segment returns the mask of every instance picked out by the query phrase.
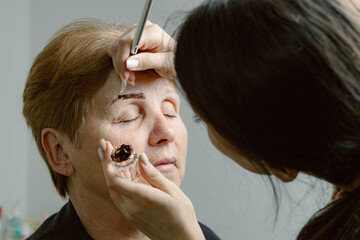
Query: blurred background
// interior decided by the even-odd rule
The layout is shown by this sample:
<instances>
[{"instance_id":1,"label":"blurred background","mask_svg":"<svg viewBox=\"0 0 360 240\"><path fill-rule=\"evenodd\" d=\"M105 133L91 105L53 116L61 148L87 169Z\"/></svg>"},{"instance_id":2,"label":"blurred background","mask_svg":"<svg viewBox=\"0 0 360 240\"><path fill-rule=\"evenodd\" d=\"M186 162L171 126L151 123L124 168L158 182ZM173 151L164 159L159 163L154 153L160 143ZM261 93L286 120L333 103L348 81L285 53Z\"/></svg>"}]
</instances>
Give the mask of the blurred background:
<instances>
[{"instance_id":1,"label":"blurred background","mask_svg":"<svg viewBox=\"0 0 360 240\"><path fill-rule=\"evenodd\" d=\"M22 219L41 221L45 217L58 211L67 200L58 197L45 165L38 152L34 141L22 115L22 94L28 71L36 55L40 52L52 35L63 25L80 18L98 18L103 20L131 22L136 23L139 19L145 0L61 0L0 0L0 74L0 104L1 108L0 129L0 148L2 155L0 162L0 202L3 218L14 212L13 208L17 206L16 214ZM189 140L186 175L181 188L193 202L199 220L210 227L223 239L248 239L255 240L270 239L285 240L294 239L301 227L311 215L328 201L331 194L331 187L327 184L303 175L293 182L285 185L274 181L277 188L280 207L277 209L276 200L268 177L257 175L247 172L221 154L213 147L208 139L205 126L194 122L194 114L183 97L181 114L188 130ZM199 0L155 0L149 20L162 26L166 25L167 32L172 34L180 20L188 11L203 2Z\"/></svg>"}]
</instances>

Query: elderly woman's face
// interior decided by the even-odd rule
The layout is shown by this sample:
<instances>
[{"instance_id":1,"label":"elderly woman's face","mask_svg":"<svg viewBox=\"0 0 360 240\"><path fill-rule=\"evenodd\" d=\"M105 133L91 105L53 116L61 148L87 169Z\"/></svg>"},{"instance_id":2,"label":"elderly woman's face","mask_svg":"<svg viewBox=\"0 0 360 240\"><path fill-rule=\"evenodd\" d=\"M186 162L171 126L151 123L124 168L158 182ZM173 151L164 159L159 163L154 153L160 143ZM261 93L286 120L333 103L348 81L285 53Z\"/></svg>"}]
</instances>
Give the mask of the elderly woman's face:
<instances>
[{"instance_id":1,"label":"elderly woman's face","mask_svg":"<svg viewBox=\"0 0 360 240\"><path fill-rule=\"evenodd\" d=\"M175 183L179 186L181 183L184 175L187 147L187 132L185 127L179 114L180 100L173 83L166 79L161 78L153 72L144 72L136 74L136 86L127 85L124 94L136 93L143 94L144 99L140 98L112 101L119 91L120 81L118 77L112 72L104 85L95 96L95 104L91 112L85 121L85 128L80 143L80 147L74 151L74 165L77 176L73 177L83 185L101 193L108 192L106 188L100 161L97 152L101 138L111 142L114 147L121 144L131 144L139 156L142 152L146 153L151 163L166 177ZM162 161L169 161L175 160L174 164L163 164L157 165Z\"/></svg>"}]
</instances>

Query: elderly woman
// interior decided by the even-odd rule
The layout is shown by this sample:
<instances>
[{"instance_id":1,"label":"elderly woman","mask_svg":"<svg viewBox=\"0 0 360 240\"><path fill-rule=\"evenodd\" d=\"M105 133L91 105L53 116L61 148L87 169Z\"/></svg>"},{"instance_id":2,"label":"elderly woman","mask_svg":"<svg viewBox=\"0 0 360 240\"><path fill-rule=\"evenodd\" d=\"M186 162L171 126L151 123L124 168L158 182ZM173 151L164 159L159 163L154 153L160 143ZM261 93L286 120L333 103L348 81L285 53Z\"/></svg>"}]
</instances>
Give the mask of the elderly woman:
<instances>
[{"instance_id":1,"label":"elderly woman","mask_svg":"<svg viewBox=\"0 0 360 240\"><path fill-rule=\"evenodd\" d=\"M35 60L30 71L23 94L23 113L32 131L39 150L50 172L54 184L61 197L69 196L69 201L60 211L49 218L43 224L29 239L149 239L146 235L129 223L112 200L106 184L98 154L96 150L100 139L106 139L109 145L131 144L137 153L146 153L148 161L154 165L160 173L179 187L184 176L187 147L187 131L179 115L180 101L173 81L160 77L153 71L136 73L136 86L129 86L124 94L137 94L142 97L119 100L115 100L121 83L113 68L111 57L107 54L107 50L116 39L129 28L123 24L109 24L96 20L89 19L71 23L59 30ZM208 239L217 239L216 235L204 225L196 224ZM148 182L140 177L140 182Z\"/></svg>"}]
</instances>

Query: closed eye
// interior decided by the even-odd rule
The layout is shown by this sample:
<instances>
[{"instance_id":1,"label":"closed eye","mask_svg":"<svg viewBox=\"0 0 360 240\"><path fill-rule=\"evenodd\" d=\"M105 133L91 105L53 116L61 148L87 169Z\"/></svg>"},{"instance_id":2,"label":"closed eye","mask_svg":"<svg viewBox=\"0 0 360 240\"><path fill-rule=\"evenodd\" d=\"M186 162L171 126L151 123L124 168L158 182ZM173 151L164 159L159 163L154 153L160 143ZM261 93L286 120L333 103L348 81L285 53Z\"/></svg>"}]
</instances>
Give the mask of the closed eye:
<instances>
[{"instance_id":1,"label":"closed eye","mask_svg":"<svg viewBox=\"0 0 360 240\"><path fill-rule=\"evenodd\" d=\"M137 120L140 116L140 115L135 118L128 120L124 120L120 122L127 123L132 122Z\"/></svg>"},{"instance_id":2,"label":"closed eye","mask_svg":"<svg viewBox=\"0 0 360 240\"><path fill-rule=\"evenodd\" d=\"M114 121L113 123L128 123L133 122L139 119L140 115L137 116L137 117L129 119L123 118L125 119L119 119Z\"/></svg>"},{"instance_id":3,"label":"closed eye","mask_svg":"<svg viewBox=\"0 0 360 240\"><path fill-rule=\"evenodd\" d=\"M176 118L178 115L175 107L173 103L169 101L164 101L162 104L161 109L164 116L172 118Z\"/></svg>"},{"instance_id":4,"label":"closed eye","mask_svg":"<svg viewBox=\"0 0 360 240\"><path fill-rule=\"evenodd\" d=\"M177 116L178 115L172 114L168 114L164 113L164 116L172 118L176 118Z\"/></svg>"}]
</instances>

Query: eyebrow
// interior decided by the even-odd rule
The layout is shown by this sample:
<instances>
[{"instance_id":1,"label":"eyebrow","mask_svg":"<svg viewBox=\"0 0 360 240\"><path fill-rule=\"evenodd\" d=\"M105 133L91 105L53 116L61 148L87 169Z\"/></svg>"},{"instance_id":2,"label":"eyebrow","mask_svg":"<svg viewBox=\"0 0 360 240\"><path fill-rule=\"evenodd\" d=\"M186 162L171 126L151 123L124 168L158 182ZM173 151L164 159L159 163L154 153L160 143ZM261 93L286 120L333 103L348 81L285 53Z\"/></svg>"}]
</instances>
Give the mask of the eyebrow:
<instances>
[{"instance_id":1,"label":"eyebrow","mask_svg":"<svg viewBox=\"0 0 360 240\"><path fill-rule=\"evenodd\" d=\"M131 93L119 95L114 96L106 106L105 110L106 109L109 109L111 105L112 105L119 100L137 99L145 99L144 93L142 92L138 92L140 93Z\"/></svg>"},{"instance_id":2,"label":"eyebrow","mask_svg":"<svg viewBox=\"0 0 360 240\"><path fill-rule=\"evenodd\" d=\"M140 92L141 93L132 93L120 95L119 94L117 99L119 100L134 99L145 99L144 93Z\"/></svg>"}]
</instances>

